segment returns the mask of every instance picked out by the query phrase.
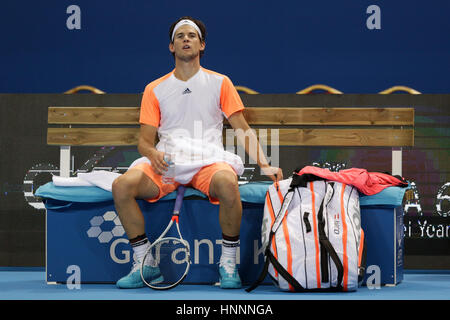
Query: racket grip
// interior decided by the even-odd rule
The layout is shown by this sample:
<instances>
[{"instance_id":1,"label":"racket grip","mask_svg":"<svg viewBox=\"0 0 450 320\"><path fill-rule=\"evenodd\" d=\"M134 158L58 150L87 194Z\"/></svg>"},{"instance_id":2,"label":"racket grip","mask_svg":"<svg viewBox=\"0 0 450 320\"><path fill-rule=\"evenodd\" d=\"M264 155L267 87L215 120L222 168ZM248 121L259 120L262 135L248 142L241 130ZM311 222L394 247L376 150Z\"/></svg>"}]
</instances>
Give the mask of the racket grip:
<instances>
[{"instance_id":1,"label":"racket grip","mask_svg":"<svg viewBox=\"0 0 450 320\"><path fill-rule=\"evenodd\" d=\"M175 204L174 211L174 213L179 213L179 211L180 211L183 199L186 187L181 185L178 188Z\"/></svg>"}]
</instances>

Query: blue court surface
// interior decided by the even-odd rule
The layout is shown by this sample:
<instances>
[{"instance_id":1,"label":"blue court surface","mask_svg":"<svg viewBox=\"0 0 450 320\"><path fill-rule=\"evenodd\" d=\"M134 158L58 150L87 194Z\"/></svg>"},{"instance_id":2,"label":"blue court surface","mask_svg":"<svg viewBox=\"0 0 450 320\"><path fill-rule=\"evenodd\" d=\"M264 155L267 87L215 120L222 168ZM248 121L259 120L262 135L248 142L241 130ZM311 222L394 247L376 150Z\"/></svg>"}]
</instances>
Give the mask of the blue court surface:
<instances>
[{"instance_id":1,"label":"blue court surface","mask_svg":"<svg viewBox=\"0 0 450 320\"><path fill-rule=\"evenodd\" d=\"M70 289L64 284L47 284L45 280L45 271L41 269L30 269L0 268L0 300L197 300L201 301L214 300L242 301L247 300L330 300L450 300L450 270L434 271L407 270L401 283L395 287L382 286L378 289L364 286L354 292L340 293L296 293L282 292L272 285L261 285L249 294L244 289L236 290L225 290L213 285L182 285L167 291L155 291L146 287L141 289L125 290L118 289L114 284L81 284L79 289L75 288Z\"/></svg>"}]
</instances>

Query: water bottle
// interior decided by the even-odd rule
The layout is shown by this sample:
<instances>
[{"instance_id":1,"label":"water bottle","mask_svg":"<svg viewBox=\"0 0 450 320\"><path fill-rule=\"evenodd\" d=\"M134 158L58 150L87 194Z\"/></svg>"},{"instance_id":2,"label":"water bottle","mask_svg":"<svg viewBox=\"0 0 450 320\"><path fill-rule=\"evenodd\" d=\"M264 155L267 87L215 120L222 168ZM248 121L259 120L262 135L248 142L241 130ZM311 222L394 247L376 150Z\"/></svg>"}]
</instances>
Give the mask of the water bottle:
<instances>
[{"instance_id":1,"label":"water bottle","mask_svg":"<svg viewBox=\"0 0 450 320\"><path fill-rule=\"evenodd\" d=\"M170 154L166 153L164 155L164 160L168 165L167 169L163 174L162 178L162 182L165 184L174 184L175 172L175 164L172 158L174 157Z\"/></svg>"}]
</instances>

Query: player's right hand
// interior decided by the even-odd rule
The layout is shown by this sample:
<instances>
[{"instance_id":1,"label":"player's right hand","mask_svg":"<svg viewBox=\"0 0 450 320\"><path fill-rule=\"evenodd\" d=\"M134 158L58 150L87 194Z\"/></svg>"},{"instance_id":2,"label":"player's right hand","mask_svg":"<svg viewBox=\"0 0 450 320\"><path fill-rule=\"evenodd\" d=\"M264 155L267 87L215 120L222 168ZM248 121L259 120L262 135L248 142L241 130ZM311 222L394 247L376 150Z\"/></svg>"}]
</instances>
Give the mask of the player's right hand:
<instances>
[{"instance_id":1,"label":"player's right hand","mask_svg":"<svg viewBox=\"0 0 450 320\"><path fill-rule=\"evenodd\" d=\"M162 175L167 169L168 165L164 159L164 152L160 151L159 152L156 148L151 151L149 156L148 157L151 163L151 165L153 169L157 174Z\"/></svg>"}]
</instances>

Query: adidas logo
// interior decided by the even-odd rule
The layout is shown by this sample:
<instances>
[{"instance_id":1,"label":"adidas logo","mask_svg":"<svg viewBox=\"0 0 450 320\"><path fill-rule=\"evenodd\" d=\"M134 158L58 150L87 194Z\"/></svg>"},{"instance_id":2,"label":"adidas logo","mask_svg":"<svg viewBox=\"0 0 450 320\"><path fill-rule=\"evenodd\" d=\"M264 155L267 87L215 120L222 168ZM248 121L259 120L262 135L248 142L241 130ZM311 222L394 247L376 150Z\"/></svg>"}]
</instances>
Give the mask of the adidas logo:
<instances>
[{"instance_id":1,"label":"adidas logo","mask_svg":"<svg viewBox=\"0 0 450 320\"><path fill-rule=\"evenodd\" d=\"M182 94L187 94L191 93L191 90L188 88L186 88L183 92Z\"/></svg>"}]
</instances>

